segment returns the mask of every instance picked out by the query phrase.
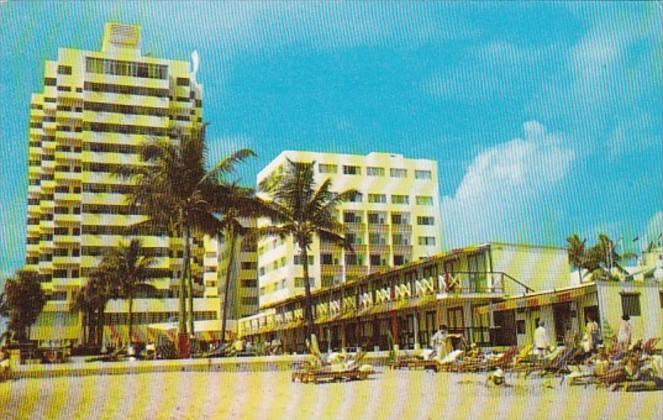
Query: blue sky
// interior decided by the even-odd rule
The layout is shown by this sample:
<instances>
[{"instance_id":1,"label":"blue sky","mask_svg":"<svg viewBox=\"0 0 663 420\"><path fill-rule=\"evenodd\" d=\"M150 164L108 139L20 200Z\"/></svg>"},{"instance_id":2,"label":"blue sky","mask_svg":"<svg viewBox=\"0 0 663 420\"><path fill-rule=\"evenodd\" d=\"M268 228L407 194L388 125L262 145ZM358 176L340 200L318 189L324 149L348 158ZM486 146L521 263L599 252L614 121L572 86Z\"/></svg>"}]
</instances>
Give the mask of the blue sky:
<instances>
[{"instance_id":1,"label":"blue sky","mask_svg":"<svg viewBox=\"0 0 663 420\"><path fill-rule=\"evenodd\" d=\"M204 116L209 121L212 158L238 147L251 147L260 155L241 171L246 182L253 182L256 172L284 148L359 153L385 151L438 160L444 248L489 240L521 241L562 245L569 232L592 238L600 231L629 239L648 230L652 236L663 230L663 168L662 3L572 2L548 3L398 3L212 2L189 4L133 2L20 2L0 1L0 95L3 101L0 116L0 279L21 266L24 254L28 113L30 94L42 88L44 60L56 58L58 47L99 49L104 22L111 20L142 24L143 50L157 56L186 59L195 48L200 52L201 66L198 77L205 87Z\"/></svg>"}]
</instances>

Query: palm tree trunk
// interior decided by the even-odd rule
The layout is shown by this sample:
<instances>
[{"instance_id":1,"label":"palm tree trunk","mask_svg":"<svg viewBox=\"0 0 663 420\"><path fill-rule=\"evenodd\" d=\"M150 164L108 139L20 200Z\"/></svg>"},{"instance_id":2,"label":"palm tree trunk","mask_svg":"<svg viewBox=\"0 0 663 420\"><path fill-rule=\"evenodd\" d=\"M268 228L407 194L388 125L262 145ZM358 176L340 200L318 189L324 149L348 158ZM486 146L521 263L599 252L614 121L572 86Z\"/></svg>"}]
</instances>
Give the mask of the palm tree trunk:
<instances>
[{"instance_id":1,"label":"palm tree trunk","mask_svg":"<svg viewBox=\"0 0 663 420\"><path fill-rule=\"evenodd\" d=\"M230 247L226 272L224 288L224 294L222 306L222 315L221 336L221 340L223 344L225 341L225 337L227 317L227 311L229 296L231 277L232 279L231 272L234 262L234 257L236 242L234 229L231 226L228 231L228 235L227 236L230 243Z\"/></svg>"},{"instance_id":2,"label":"palm tree trunk","mask_svg":"<svg viewBox=\"0 0 663 420\"><path fill-rule=\"evenodd\" d=\"M102 344L103 338L104 318L103 320L104 314L104 308L105 304L97 309L97 332L96 330L97 335L97 345L101 346Z\"/></svg>"},{"instance_id":3,"label":"palm tree trunk","mask_svg":"<svg viewBox=\"0 0 663 420\"><path fill-rule=\"evenodd\" d=\"M128 343L131 344L133 339L133 291L129 291L128 302Z\"/></svg>"},{"instance_id":4,"label":"palm tree trunk","mask_svg":"<svg viewBox=\"0 0 663 420\"><path fill-rule=\"evenodd\" d=\"M191 337L195 337L194 324L194 312L193 289L192 272L191 261L190 238L190 229L187 223L186 228L186 235L187 237L185 246L189 249L187 256L188 268L187 272L188 280L188 299L190 312L188 320L189 320L189 332Z\"/></svg>"},{"instance_id":5,"label":"palm tree trunk","mask_svg":"<svg viewBox=\"0 0 663 420\"><path fill-rule=\"evenodd\" d=\"M184 228L184 246L183 265L182 273L180 277L179 287L180 291L179 296L179 310L178 327L180 335L187 335L186 316L186 279L186 274L188 267L189 252L188 243L188 228Z\"/></svg>"},{"instance_id":6,"label":"palm tree trunk","mask_svg":"<svg viewBox=\"0 0 663 420\"><path fill-rule=\"evenodd\" d=\"M309 337L314 333L314 324L312 303L311 288L309 281L309 275L308 258L307 249L305 241L301 240L300 239L299 244L301 250L300 255L302 260L305 291L305 309L306 331L306 336Z\"/></svg>"}]
</instances>

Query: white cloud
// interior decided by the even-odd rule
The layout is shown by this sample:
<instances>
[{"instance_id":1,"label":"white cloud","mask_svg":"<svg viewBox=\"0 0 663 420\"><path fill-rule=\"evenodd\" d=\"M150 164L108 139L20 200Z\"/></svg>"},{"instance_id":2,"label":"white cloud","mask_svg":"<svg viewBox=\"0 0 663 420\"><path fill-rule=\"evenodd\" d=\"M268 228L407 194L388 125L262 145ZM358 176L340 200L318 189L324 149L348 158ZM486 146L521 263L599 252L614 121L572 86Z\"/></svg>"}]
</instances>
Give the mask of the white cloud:
<instances>
[{"instance_id":1,"label":"white cloud","mask_svg":"<svg viewBox=\"0 0 663 420\"><path fill-rule=\"evenodd\" d=\"M542 201L547 193L566 176L575 158L575 151L564 146L562 136L555 133L548 133L543 125L536 121L528 121L523 124L524 138L515 138L480 152L471 163L453 197L443 197L441 201L441 216L446 247L451 247L491 240L515 240L521 234L524 227L529 226L533 229L537 228L535 221L541 213L549 210Z\"/></svg>"},{"instance_id":2,"label":"white cloud","mask_svg":"<svg viewBox=\"0 0 663 420\"><path fill-rule=\"evenodd\" d=\"M620 121L612 131L606 140L607 149L611 157L618 158L628 153L643 153L645 148L661 144L660 139L660 133L657 133L655 128L656 122L649 113L643 113Z\"/></svg>"}]
</instances>

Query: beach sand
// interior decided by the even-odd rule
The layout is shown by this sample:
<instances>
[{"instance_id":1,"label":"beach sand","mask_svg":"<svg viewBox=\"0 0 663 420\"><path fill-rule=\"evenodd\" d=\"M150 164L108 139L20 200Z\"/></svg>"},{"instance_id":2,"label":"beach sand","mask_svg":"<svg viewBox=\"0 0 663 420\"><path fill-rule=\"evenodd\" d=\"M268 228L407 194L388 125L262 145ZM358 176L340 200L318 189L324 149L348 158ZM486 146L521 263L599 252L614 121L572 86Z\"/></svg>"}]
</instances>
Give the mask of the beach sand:
<instances>
[{"instance_id":1,"label":"beach sand","mask_svg":"<svg viewBox=\"0 0 663 420\"><path fill-rule=\"evenodd\" d=\"M504 418L521 419L550 419L583 418L606 419L634 418L641 419L657 418L663 411L663 392L623 393L589 387L560 385L560 379L521 378L507 375L509 387L489 388L484 385L485 376L477 374L456 374L387 370L366 381L314 385L290 382L290 372L227 373L215 372L183 372L40 379L25 379L0 383L0 419L203 419L207 418L256 419L435 419L439 418L486 419Z\"/></svg>"}]
</instances>

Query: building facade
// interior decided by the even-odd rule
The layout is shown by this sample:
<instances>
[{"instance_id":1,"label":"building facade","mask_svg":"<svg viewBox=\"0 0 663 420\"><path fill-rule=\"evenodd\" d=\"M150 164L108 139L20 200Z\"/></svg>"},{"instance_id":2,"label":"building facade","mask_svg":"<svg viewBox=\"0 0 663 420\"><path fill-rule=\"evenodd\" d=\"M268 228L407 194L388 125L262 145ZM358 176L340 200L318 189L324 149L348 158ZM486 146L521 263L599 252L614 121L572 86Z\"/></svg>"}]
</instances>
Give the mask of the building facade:
<instances>
[{"instance_id":1,"label":"building facade","mask_svg":"<svg viewBox=\"0 0 663 420\"><path fill-rule=\"evenodd\" d=\"M578 280L577 271L571 275L566 285L555 287L548 286L535 292L517 296L510 296L500 301L477 309L476 314L485 320L489 320L488 324L499 333L503 345L521 345L533 343L533 335L539 321L544 322L549 342L554 345L564 344L566 337L572 337L578 341L585 332L586 323L589 319L598 322L604 337L613 336L617 333L623 315L629 315L634 339L644 339L663 336L663 250L659 248L643 254L638 265L624 267L625 271L613 270L613 274L618 281L607 281L595 280L591 274L584 276L582 281Z\"/></svg>"},{"instance_id":2,"label":"building facade","mask_svg":"<svg viewBox=\"0 0 663 420\"><path fill-rule=\"evenodd\" d=\"M349 252L336 245L314 238L309 257L309 280L313 290L334 286L346 282L352 282L371 274L406 264L436 254L440 246L440 219L437 165L436 161L421 159L408 159L398 154L372 153L365 155L284 151L258 174L258 184L284 168L288 160L314 163L314 177L318 185L328 178L332 181L333 191L339 192L354 189L359 192L353 201L343 203L339 208L339 220L345 226L345 234L352 244L353 251ZM260 306L269 305L303 292L304 280L298 248L291 239L265 238L258 242ZM258 223L270 223L266 219Z\"/></svg>"},{"instance_id":3,"label":"building facade","mask_svg":"<svg viewBox=\"0 0 663 420\"><path fill-rule=\"evenodd\" d=\"M430 338L440 325L446 324L451 332L463 335L467 342L482 345L500 345L502 332L491 323L488 311L481 313L478 308L502 301L509 296L540 292L531 286L541 283L541 278L550 279L550 286L560 288L568 283L569 268L566 249L501 243L489 243L441 253L325 288L320 288L313 292L313 309L317 332L323 349L355 348L388 350L389 346L389 334L401 349L410 349L430 345ZM240 319L239 332L246 340L265 341L278 337L288 351L305 352L303 309L305 299L300 293L292 297L262 306L259 314Z\"/></svg>"},{"instance_id":4,"label":"building facade","mask_svg":"<svg viewBox=\"0 0 663 420\"><path fill-rule=\"evenodd\" d=\"M137 315L138 323L160 320L177 311L178 278L181 272L182 240L157 229L134 226L147 218L141 211L129 207L126 200L133 187L129 181L113 175L113 170L126 165L142 165L139 150L140 143L148 139L175 139L174 130L188 132L202 121L202 86L197 82L188 62L158 58L141 52L140 26L109 23L105 25L101 51L89 51L66 48L59 49L57 60L46 60L43 92L32 94L29 129L29 171L26 268L37 271L49 300L33 331L32 338L39 341L75 341L81 337L79 316L70 310L74 293L85 284L107 250L133 238L140 238L149 255L156 257L151 284L154 288L136 308L145 313ZM218 303L203 300L203 241L199 238L193 241L196 284L196 310L202 320L217 314ZM111 319L120 329L125 321L126 303L117 302L110 305ZM151 304L158 303L159 316L149 315Z\"/></svg>"},{"instance_id":5,"label":"building facade","mask_svg":"<svg viewBox=\"0 0 663 420\"><path fill-rule=\"evenodd\" d=\"M240 238L235 248L232 267L230 264L230 245L221 235L219 238L213 238L205 237L205 271L204 275L205 289L205 297L220 298L221 305L225 299L225 291L226 271L231 270L231 281L236 283L230 285L233 292L229 299L228 319L236 322L239 318L256 314L259 308L258 297L257 241L252 238ZM246 228L256 227L256 219L243 219L242 223ZM232 329L236 331L234 324Z\"/></svg>"}]
</instances>

